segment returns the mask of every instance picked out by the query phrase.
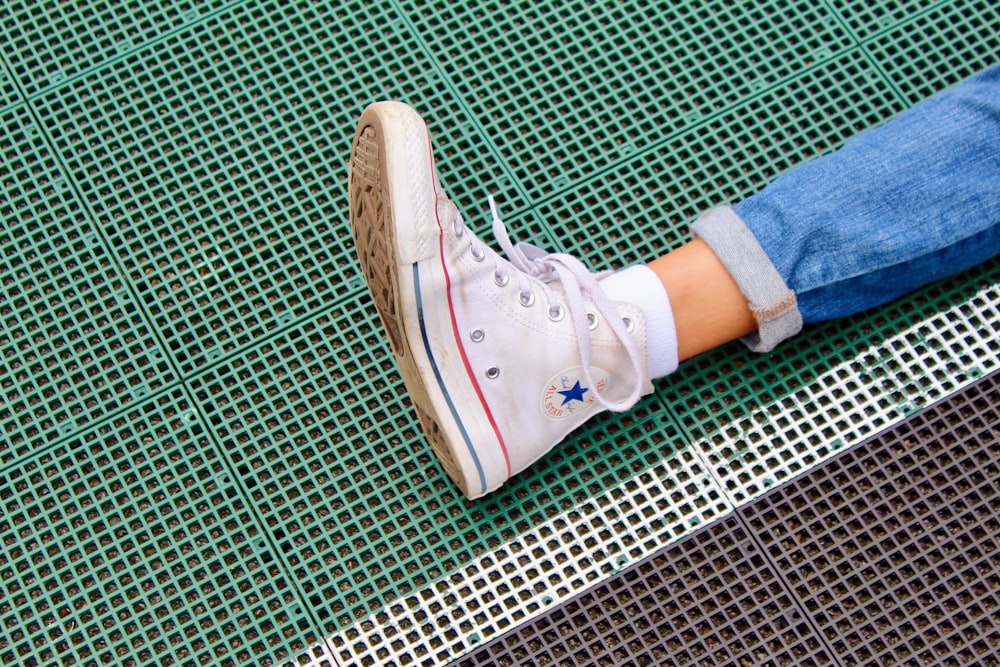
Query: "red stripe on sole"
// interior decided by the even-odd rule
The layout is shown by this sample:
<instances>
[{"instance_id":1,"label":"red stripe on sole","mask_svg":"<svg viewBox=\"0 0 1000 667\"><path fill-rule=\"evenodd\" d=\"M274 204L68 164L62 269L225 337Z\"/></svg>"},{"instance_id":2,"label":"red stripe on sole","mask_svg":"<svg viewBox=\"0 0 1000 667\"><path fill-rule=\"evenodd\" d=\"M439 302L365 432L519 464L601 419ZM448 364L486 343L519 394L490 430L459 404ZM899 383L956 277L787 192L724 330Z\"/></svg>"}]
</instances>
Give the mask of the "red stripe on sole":
<instances>
[{"instance_id":1,"label":"red stripe on sole","mask_svg":"<svg viewBox=\"0 0 1000 667\"><path fill-rule=\"evenodd\" d=\"M444 230L439 216L437 175L430 137L428 132L428 151L430 155L431 169L435 198L435 215L439 231L439 244L441 261L446 283L449 311L455 340L469 378L473 385L477 396L500 445L504 457L507 470L507 479L511 477L511 466L508 451L498 426L486 402L478 382L477 382L464 348L462 344L452 300L450 278L444 258Z\"/></svg>"}]
</instances>

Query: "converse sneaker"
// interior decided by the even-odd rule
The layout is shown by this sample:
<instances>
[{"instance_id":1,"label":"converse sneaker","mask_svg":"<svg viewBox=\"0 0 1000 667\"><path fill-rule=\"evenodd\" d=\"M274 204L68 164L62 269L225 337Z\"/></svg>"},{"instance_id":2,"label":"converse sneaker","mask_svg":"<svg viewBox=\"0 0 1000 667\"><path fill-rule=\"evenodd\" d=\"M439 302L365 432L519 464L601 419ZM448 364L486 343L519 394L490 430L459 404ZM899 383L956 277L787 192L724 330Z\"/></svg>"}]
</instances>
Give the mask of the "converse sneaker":
<instances>
[{"instance_id":1,"label":"converse sneaker","mask_svg":"<svg viewBox=\"0 0 1000 667\"><path fill-rule=\"evenodd\" d=\"M603 276L590 273L580 261L566 254L548 253L528 244L513 245L490 197L494 232L507 260L473 235L438 183L428 128L414 109L400 103L380 101L363 112L351 149L349 186L351 224L360 263L414 407L428 439L448 474L469 498L484 496L533 462L599 410L625 410L652 389L646 359L646 323L643 310L630 302L610 300L598 280Z\"/></svg>"}]
</instances>

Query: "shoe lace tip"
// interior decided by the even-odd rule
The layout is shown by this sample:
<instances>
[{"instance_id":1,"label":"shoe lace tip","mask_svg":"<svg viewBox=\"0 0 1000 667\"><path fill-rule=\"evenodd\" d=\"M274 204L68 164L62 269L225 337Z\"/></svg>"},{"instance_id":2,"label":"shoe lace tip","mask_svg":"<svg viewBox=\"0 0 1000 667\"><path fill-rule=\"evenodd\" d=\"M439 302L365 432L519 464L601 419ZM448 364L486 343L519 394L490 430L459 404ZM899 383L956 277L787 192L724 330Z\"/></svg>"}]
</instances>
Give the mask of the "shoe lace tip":
<instances>
[{"instance_id":1,"label":"shoe lace tip","mask_svg":"<svg viewBox=\"0 0 1000 667\"><path fill-rule=\"evenodd\" d=\"M492 194L488 194L488 201L493 219L495 220L499 220L499 216L498 211L495 200Z\"/></svg>"}]
</instances>

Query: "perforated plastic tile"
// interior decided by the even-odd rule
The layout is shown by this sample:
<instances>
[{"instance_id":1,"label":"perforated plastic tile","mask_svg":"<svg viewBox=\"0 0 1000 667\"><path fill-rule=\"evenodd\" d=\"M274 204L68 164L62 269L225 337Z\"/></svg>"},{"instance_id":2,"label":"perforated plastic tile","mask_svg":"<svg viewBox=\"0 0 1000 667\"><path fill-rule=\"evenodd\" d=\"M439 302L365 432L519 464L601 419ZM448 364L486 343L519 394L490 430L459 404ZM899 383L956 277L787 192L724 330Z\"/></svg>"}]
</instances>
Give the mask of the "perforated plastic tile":
<instances>
[{"instance_id":1,"label":"perforated plastic tile","mask_svg":"<svg viewBox=\"0 0 1000 667\"><path fill-rule=\"evenodd\" d=\"M744 98L850 45L845 29L823 5L803 0L783 2L779 10L752 2L673 3L665 6L638 2L608 4L545 2L513 7L506 3L402 3L408 16L462 98L511 165L530 198L542 197L651 145Z\"/></svg>"},{"instance_id":2,"label":"perforated plastic tile","mask_svg":"<svg viewBox=\"0 0 1000 667\"><path fill-rule=\"evenodd\" d=\"M737 201L759 190L780 173L808 159L834 149L858 131L888 119L904 108L882 77L857 48L769 89L739 106L719 114L657 147L597 176L584 180L535 208L539 219L552 227L560 247L584 259L593 267L606 267L648 261L689 239L688 226L699 214L712 206Z\"/></svg>"},{"instance_id":3,"label":"perforated plastic tile","mask_svg":"<svg viewBox=\"0 0 1000 667\"><path fill-rule=\"evenodd\" d=\"M135 401L175 380L155 337L79 203L26 108L20 106L0 116L0 267L0 465L0 469L22 454L60 438Z\"/></svg>"},{"instance_id":4,"label":"perforated plastic tile","mask_svg":"<svg viewBox=\"0 0 1000 667\"><path fill-rule=\"evenodd\" d=\"M342 661L369 664L440 661L579 590L731 508L696 456L684 449L682 436L667 414L648 404L620 417L603 416L500 491L479 502L466 501L442 472L410 411L389 349L365 297L337 308L192 380L192 389L264 520Z\"/></svg>"},{"instance_id":5,"label":"perforated plastic tile","mask_svg":"<svg viewBox=\"0 0 1000 667\"><path fill-rule=\"evenodd\" d=\"M443 145L470 155L464 169L496 173L499 169L476 136L446 131L464 123L457 102L439 82L415 42L405 34L382 29L386 16L371 5L265 3L237 7L45 95L38 103L41 119L147 307L180 370L188 373L363 286L352 252L347 217L345 143L364 104L381 97L419 98L422 108L450 119L440 125ZM460 171L445 171L458 192L464 192ZM346 34L367 36L363 44L344 43Z\"/></svg>"},{"instance_id":6,"label":"perforated plastic tile","mask_svg":"<svg viewBox=\"0 0 1000 667\"><path fill-rule=\"evenodd\" d=\"M0 475L0 663L28 667L57 664L266 665L290 657L316 639L315 631L286 573L279 568L269 537L260 530L246 499L235 489L226 464L212 444L197 413L179 389L160 396L107 423L35 456L23 458Z\"/></svg>"},{"instance_id":7,"label":"perforated plastic tile","mask_svg":"<svg viewBox=\"0 0 1000 667\"><path fill-rule=\"evenodd\" d=\"M1000 61L1000 9L996 2L962 0L942 3L926 13L881 35L866 46L910 102L914 103L958 82L974 73Z\"/></svg>"},{"instance_id":8,"label":"perforated plastic tile","mask_svg":"<svg viewBox=\"0 0 1000 667\"><path fill-rule=\"evenodd\" d=\"M171 3L140 3L115 0L104 2L37 2L33 0L14 0L5 4L3 20L0 24L0 34L4 39L6 55L26 94L30 96L47 87L56 85L111 58L131 51L159 36L197 20L200 15L213 11L227 3L222 0L183 1Z\"/></svg>"},{"instance_id":9,"label":"perforated plastic tile","mask_svg":"<svg viewBox=\"0 0 1000 667\"><path fill-rule=\"evenodd\" d=\"M836 663L806 619L793 595L782 583L779 572L767 561L739 520L732 516L705 528L527 624L454 663L461 667L480 665L507 667L558 665L822 665Z\"/></svg>"},{"instance_id":10,"label":"perforated plastic tile","mask_svg":"<svg viewBox=\"0 0 1000 667\"><path fill-rule=\"evenodd\" d=\"M994 373L963 390L961 394L913 417L863 446L852 449L740 510L843 664L951 665L996 664L1000 658L1000 374Z\"/></svg>"}]
</instances>

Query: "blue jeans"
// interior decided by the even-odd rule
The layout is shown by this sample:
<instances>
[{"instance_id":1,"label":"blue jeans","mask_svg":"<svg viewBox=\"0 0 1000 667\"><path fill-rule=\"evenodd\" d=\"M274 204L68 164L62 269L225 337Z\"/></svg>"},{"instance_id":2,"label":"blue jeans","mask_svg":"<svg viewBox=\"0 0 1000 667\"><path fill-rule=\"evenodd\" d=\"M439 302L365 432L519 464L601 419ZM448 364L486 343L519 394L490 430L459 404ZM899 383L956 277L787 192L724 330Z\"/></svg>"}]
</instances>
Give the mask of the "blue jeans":
<instances>
[{"instance_id":1,"label":"blue jeans","mask_svg":"<svg viewBox=\"0 0 1000 667\"><path fill-rule=\"evenodd\" d=\"M854 136L837 151L791 169L756 194L732 207L713 208L692 225L692 234L707 241L740 286L761 326L759 332L744 341L754 349L765 351L796 332L806 323L837 318L879 305L930 282L958 272L1000 254L1000 65L995 65L908 110L887 123Z\"/></svg>"}]
</instances>

